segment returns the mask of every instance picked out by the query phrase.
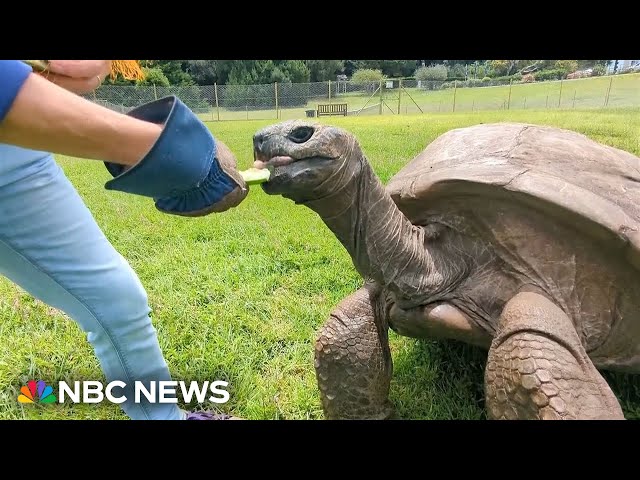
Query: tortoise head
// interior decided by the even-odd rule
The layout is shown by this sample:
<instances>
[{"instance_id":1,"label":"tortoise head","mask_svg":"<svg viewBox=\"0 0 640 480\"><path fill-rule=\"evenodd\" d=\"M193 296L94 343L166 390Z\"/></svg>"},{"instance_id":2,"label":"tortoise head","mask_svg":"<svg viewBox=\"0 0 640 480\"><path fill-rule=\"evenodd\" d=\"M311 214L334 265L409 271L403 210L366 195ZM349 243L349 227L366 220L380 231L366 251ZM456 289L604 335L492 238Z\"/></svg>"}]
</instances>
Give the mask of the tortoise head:
<instances>
[{"instance_id":1,"label":"tortoise head","mask_svg":"<svg viewBox=\"0 0 640 480\"><path fill-rule=\"evenodd\" d=\"M261 186L265 192L272 195L279 194L296 201L306 201L320 198L345 186L357 173L361 152L354 136L344 130L328 125L314 124L296 120L279 123L262 129L253 136L255 168L269 168L271 172L270 180Z\"/></svg>"}]
</instances>

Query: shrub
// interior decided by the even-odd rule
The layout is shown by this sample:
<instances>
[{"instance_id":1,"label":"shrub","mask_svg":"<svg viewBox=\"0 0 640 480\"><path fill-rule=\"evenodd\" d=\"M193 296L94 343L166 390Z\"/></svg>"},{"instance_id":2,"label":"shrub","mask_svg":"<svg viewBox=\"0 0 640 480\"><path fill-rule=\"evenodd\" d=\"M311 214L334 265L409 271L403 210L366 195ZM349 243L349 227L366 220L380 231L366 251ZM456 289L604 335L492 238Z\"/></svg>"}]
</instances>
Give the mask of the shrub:
<instances>
[{"instance_id":1,"label":"shrub","mask_svg":"<svg viewBox=\"0 0 640 480\"><path fill-rule=\"evenodd\" d=\"M453 80L457 79L466 80L466 73L464 65L460 64L456 64L448 68L448 80Z\"/></svg>"},{"instance_id":2,"label":"shrub","mask_svg":"<svg viewBox=\"0 0 640 480\"><path fill-rule=\"evenodd\" d=\"M486 75L483 79L482 77L482 82L490 82L491 80L491 78L487 76Z\"/></svg>"},{"instance_id":3,"label":"shrub","mask_svg":"<svg viewBox=\"0 0 640 480\"><path fill-rule=\"evenodd\" d=\"M566 76L567 79L573 79L584 78L592 76L592 71L577 71L571 73Z\"/></svg>"},{"instance_id":4,"label":"shrub","mask_svg":"<svg viewBox=\"0 0 640 480\"><path fill-rule=\"evenodd\" d=\"M606 69L604 65L600 64L597 64L593 67L592 71L592 75L595 76L601 76L606 74Z\"/></svg>"},{"instance_id":5,"label":"shrub","mask_svg":"<svg viewBox=\"0 0 640 480\"><path fill-rule=\"evenodd\" d=\"M445 65L438 65L430 67L421 67L416 70L415 75L416 80L423 81L443 81L447 79L448 72Z\"/></svg>"},{"instance_id":6,"label":"shrub","mask_svg":"<svg viewBox=\"0 0 640 480\"><path fill-rule=\"evenodd\" d=\"M503 76L507 74L510 65L508 60L491 60L489 63L492 72L497 76Z\"/></svg>"},{"instance_id":7,"label":"shrub","mask_svg":"<svg viewBox=\"0 0 640 480\"><path fill-rule=\"evenodd\" d=\"M515 74L510 76L504 76L496 77L491 80L493 80L498 83L508 83L511 81L515 82L519 82L522 78L522 76L519 72Z\"/></svg>"},{"instance_id":8,"label":"shrub","mask_svg":"<svg viewBox=\"0 0 640 480\"><path fill-rule=\"evenodd\" d=\"M482 80L478 79L469 79L464 86L472 88L475 87L479 87L483 85L483 84Z\"/></svg>"},{"instance_id":9,"label":"shrub","mask_svg":"<svg viewBox=\"0 0 640 480\"><path fill-rule=\"evenodd\" d=\"M527 74L523 76L521 82L524 83L531 83L535 81L535 78L533 74Z\"/></svg>"},{"instance_id":10,"label":"shrub","mask_svg":"<svg viewBox=\"0 0 640 480\"><path fill-rule=\"evenodd\" d=\"M534 73L534 80L539 81L558 80L563 78L566 76L566 72L562 70L556 69L546 70Z\"/></svg>"},{"instance_id":11,"label":"shrub","mask_svg":"<svg viewBox=\"0 0 640 480\"><path fill-rule=\"evenodd\" d=\"M381 70L367 69L359 69L354 72L350 80L354 83L359 83L364 85L365 91L369 94L373 93L379 85L380 81L385 78Z\"/></svg>"},{"instance_id":12,"label":"shrub","mask_svg":"<svg viewBox=\"0 0 640 480\"><path fill-rule=\"evenodd\" d=\"M554 65L556 70L561 70L568 74L568 73L575 72L578 68L578 61L576 60L557 60Z\"/></svg>"},{"instance_id":13,"label":"shrub","mask_svg":"<svg viewBox=\"0 0 640 480\"><path fill-rule=\"evenodd\" d=\"M354 72L352 76L351 81L357 83L378 82L385 78L381 70L367 69L359 69Z\"/></svg>"}]
</instances>

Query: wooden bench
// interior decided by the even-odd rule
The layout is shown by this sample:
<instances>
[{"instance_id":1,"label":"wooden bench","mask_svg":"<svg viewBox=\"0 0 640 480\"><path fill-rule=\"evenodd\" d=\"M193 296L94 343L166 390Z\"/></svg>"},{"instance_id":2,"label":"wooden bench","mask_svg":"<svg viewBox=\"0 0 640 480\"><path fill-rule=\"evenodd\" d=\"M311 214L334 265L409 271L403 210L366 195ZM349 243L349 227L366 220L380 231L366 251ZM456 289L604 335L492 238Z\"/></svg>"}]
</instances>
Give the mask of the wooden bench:
<instances>
[{"instance_id":1,"label":"wooden bench","mask_svg":"<svg viewBox=\"0 0 640 480\"><path fill-rule=\"evenodd\" d=\"M347 104L319 104L317 107L317 115L318 117L322 116L339 115L347 116Z\"/></svg>"}]
</instances>

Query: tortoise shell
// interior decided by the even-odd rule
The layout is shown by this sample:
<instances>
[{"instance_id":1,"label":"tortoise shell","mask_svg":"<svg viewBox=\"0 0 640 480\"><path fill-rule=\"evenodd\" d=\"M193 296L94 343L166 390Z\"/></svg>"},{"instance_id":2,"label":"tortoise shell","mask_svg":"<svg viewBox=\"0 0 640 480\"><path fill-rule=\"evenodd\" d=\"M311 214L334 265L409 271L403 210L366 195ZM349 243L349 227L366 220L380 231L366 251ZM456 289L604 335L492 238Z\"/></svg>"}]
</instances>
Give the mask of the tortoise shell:
<instances>
[{"instance_id":1,"label":"tortoise shell","mask_svg":"<svg viewBox=\"0 0 640 480\"><path fill-rule=\"evenodd\" d=\"M416 225L424 221L426 208L444 199L466 197L470 202L485 199L498 199L521 202L558 220L567 222L584 233L603 243L603 248L619 249L636 268L640 269L640 159L628 152L601 144L579 133L554 127L518 123L493 123L452 130L438 137L394 176L387 185L387 190L402 212Z\"/></svg>"}]
</instances>

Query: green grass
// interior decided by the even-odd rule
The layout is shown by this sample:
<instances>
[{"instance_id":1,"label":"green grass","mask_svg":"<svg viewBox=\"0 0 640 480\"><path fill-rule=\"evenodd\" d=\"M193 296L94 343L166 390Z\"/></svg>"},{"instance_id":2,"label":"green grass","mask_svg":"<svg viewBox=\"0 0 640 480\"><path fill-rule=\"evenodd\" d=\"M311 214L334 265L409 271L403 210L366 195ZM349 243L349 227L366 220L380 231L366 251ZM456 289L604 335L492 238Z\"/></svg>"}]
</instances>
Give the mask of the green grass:
<instances>
[{"instance_id":1,"label":"green grass","mask_svg":"<svg viewBox=\"0 0 640 480\"><path fill-rule=\"evenodd\" d=\"M103 185L109 176L101 163L59 157L59 161L108 237L131 264L147 289L160 342L175 379L200 381L222 379L229 380L231 399L222 409L248 419L322 419L313 369L313 343L317 332L335 305L362 284L343 248L314 213L280 197L271 197L254 187L245 202L232 211L197 219L185 219L157 213L150 200L104 190ZM24 406L16 402L18 389L29 379L42 378L51 383L70 378L96 380L104 379L82 331L61 313L37 301L6 280L0 278L0 419L125 419L119 408L106 402L97 406ZM597 140L640 155L640 108L592 111L500 111L479 113L373 117L333 117L323 121L345 127L357 136L373 166L384 182L438 135L450 129L482 122L509 120L547 124L577 130ZM452 342L421 341L390 335L395 372L390 394L402 417L416 419L485 419L482 389L485 352ZM251 135L270 121L210 123L211 130L237 153L240 169L251 166ZM607 375L629 418L640 418L640 382L635 377Z\"/></svg>"},{"instance_id":2,"label":"green grass","mask_svg":"<svg viewBox=\"0 0 640 480\"><path fill-rule=\"evenodd\" d=\"M397 114L399 105L401 114L430 113L440 113L453 112L463 112L499 110L572 109L603 108L608 93L607 107L613 108L626 107L640 107L640 74L621 75L559 81L550 81L527 84L514 84L511 89L507 86L464 88L429 91L415 88L406 88L400 95L400 102L398 102L398 90L384 90L382 110L384 114ZM379 115L380 96L377 92L374 96L365 93L351 94L340 94L331 100L334 103L347 103L349 112L357 112L363 109L359 115ZM219 114L220 120L276 119L275 103L271 109L232 111L221 108ZM305 106L288 108L288 98L284 96L279 99L279 119L304 118L306 109L315 109L319 103L328 103L329 99L325 97L312 98ZM218 119L218 111L214 109L210 113L201 115L202 119L214 121ZM415 81L404 85L416 86Z\"/></svg>"}]
</instances>

